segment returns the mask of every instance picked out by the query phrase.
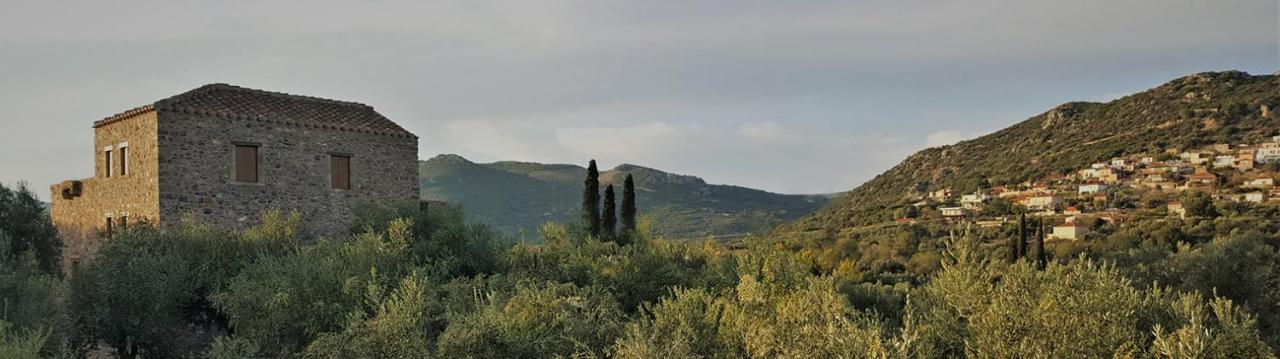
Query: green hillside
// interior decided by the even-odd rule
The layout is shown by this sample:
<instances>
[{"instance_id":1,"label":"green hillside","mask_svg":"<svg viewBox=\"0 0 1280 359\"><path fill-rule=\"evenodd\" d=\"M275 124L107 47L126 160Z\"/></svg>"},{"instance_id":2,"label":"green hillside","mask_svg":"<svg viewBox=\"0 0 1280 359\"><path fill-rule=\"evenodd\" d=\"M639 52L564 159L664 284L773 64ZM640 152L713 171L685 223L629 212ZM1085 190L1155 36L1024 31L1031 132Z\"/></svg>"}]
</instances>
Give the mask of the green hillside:
<instances>
[{"instance_id":1,"label":"green hillside","mask_svg":"<svg viewBox=\"0 0 1280 359\"><path fill-rule=\"evenodd\" d=\"M515 162L474 163L459 156L445 154L419 163L423 198L460 204L469 218L511 234L525 233L525 238L534 238L538 226L551 221L569 221L577 216L586 169L576 165ZM686 238L713 235L731 235L766 231L782 223L800 218L825 205L828 197L822 196L777 194L738 186L709 184L697 177L674 174L635 165L623 165L601 172L601 185L614 184L618 188L626 174L632 174L636 181L638 204L642 216L652 217L659 225L656 232L672 238Z\"/></svg>"},{"instance_id":2,"label":"green hillside","mask_svg":"<svg viewBox=\"0 0 1280 359\"><path fill-rule=\"evenodd\" d=\"M1280 116L1274 110L1280 107L1280 75L1257 76L1237 71L1196 74L1176 79L1158 87L1105 103L1073 102L1064 104L997 132L953 145L925 149L909 157L896 166L848 193L814 214L783 228L782 232L836 232L843 229L891 220L893 210L915 200L932 190L951 188L955 193L969 193L983 186L1016 183L1071 171L1112 157L1143 152L1155 153L1216 143L1255 143L1280 133Z\"/></svg>"}]
</instances>

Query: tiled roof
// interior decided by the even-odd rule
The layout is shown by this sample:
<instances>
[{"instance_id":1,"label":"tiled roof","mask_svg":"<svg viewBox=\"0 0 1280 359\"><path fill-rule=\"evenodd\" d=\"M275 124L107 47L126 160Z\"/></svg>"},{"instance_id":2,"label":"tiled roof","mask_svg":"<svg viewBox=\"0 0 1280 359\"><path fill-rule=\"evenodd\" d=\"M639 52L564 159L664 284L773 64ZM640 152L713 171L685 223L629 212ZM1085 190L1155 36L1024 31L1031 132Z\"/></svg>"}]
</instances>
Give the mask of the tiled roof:
<instances>
[{"instance_id":1,"label":"tiled roof","mask_svg":"<svg viewBox=\"0 0 1280 359\"><path fill-rule=\"evenodd\" d=\"M235 119L254 120L289 125L405 137L417 137L377 112L370 106L359 103L334 100L253 89L224 84L209 84L156 102L152 105L142 106L95 122L93 127L98 127L143 113L156 110L172 111Z\"/></svg>"}]
</instances>

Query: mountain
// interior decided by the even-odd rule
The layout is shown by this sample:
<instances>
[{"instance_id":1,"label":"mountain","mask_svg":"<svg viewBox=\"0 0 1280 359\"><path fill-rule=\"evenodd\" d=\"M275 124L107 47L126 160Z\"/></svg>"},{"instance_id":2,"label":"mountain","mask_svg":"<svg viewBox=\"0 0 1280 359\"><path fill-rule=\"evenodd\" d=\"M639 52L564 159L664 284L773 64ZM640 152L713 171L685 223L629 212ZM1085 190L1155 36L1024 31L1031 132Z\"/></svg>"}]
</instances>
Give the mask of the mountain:
<instances>
[{"instance_id":1,"label":"mountain","mask_svg":"<svg viewBox=\"0 0 1280 359\"><path fill-rule=\"evenodd\" d=\"M987 185L1011 184L1069 172L1112 157L1145 152L1156 154L1217 143L1258 143L1280 133L1280 75L1252 75L1237 71L1202 73L1179 78L1152 89L1105 103L1081 102L1067 103L991 134L952 145L930 148L917 152L896 166L831 202L826 208L780 229L779 233L827 233L892 220L893 211L934 190L951 189L955 194L969 193Z\"/></svg>"},{"instance_id":2,"label":"mountain","mask_svg":"<svg viewBox=\"0 0 1280 359\"><path fill-rule=\"evenodd\" d=\"M547 222L566 222L578 219L585 168L576 165L502 161L491 163L474 163L458 155L444 154L419 163L423 198L460 204L468 218L491 226L505 232L533 239L539 226ZM601 186L614 184L621 203L621 184L627 174L632 174L636 182L638 206L641 216L651 216L657 225L655 231L670 238L689 238L713 235L724 236L767 231L781 223L795 220L825 205L829 197L817 195L785 195L737 186L708 184L702 178L669 173L646 167L625 164L600 173Z\"/></svg>"}]
</instances>

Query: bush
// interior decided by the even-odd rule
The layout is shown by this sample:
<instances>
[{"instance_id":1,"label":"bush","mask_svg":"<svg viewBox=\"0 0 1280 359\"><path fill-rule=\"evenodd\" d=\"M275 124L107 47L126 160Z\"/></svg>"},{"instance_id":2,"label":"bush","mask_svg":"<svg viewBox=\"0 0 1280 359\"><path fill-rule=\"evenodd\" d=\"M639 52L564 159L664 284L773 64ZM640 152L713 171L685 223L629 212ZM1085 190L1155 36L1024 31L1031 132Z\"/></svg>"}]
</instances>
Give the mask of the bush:
<instances>
[{"instance_id":1,"label":"bush","mask_svg":"<svg viewBox=\"0 0 1280 359\"><path fill-rule=\"evenodd\" d=\"M621 332L623 316L612 296L597 287L580 287L570 284L522 284L511 297L506 299L489 296L479 310L451 322L439 339L438 354L442 357L545 357L584 354L603 356L602 350L614 342Z\"/></svg>"},{"instance_id":2,"label":"bush","mask_svg":"<svg viewBox=\"0 0 1280 359\"><path fill-rule=\"evenodd\" d=\"M150 357L176 356L181 351L190 311L201 299L194 279L196 268L179 252L179 242L166 239L154 229L138 229L119 234L113 239L105 242L92 260L75 271L71 276L69 310L74 327L73 344L74 349L87 350L101 342L115 349L125 358L144 354Z\"/></svg>"},{"instance_id":3,"label":"bush","mask_svg":"<svg viewBox=\"0 0 1280 359\"><path fill-rule=\"evenodd\" d=\"M41 358L41 352L45 345L50 333L48 329L37 329L15 330L10 322L0 320L0 358L17 359L32 359Z\"/></svg>"},{"instance_id":4,"label":"bush","mask_svg":"<svg viewBox=\"0 0 1280 359\"><path fill-rule=\"evenodd\" d=\"M406 272L411 223L407 220L396 220L389 225L384 233L365 233L345 242L323 241L292 255L265 258L247 267L232 279L226 289L213 295L213 302L228 318L230 327L240 337L261 345L264 352L275 355L298 352L319 335L343 328L342 314L360 305L368 285L385 286Z\"/></svg>"}]
</instances>

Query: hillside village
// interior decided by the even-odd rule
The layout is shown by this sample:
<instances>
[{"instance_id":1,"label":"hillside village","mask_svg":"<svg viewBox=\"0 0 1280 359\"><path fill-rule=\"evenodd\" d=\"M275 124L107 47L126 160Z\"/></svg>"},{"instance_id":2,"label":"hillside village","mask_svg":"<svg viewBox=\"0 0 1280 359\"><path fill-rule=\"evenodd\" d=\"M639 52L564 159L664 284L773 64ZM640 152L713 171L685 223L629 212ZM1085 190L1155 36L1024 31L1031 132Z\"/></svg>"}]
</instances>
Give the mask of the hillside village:
<instances>
[{"instance_id":1,"label":"hillside village","mask_svg":"<svg viewBox=\"0 0 1280 359\"><path fill-rule=\"evenodd\" d=\"M1049 223L1055 223L1048 238L1064 240L1086 239L1096 226L1126 222L1139 211L1160 211L1171 217L1188 218L1187 209L1178 198L1187 191L1202 192L1215 201L1255 205L1280 205L1280 188L1275 185L1280 166L1280 136L1275 136L1268 142L1253 144L1215 144L1192 150L1171 149L1157 154L1145 153L1113 158L1075 171L1012 185L996 185L973 193L957 194L948 189L935 190L917 198L917 203L895 215L897 223L910 223L929 218L971 222L984 227L995 227L1017 221L1013 204L1022 205L1030 216L1043 218Z\"/></svg>"}]
</instances>

